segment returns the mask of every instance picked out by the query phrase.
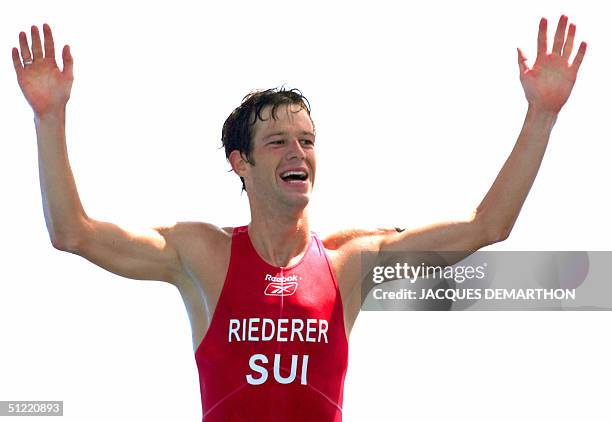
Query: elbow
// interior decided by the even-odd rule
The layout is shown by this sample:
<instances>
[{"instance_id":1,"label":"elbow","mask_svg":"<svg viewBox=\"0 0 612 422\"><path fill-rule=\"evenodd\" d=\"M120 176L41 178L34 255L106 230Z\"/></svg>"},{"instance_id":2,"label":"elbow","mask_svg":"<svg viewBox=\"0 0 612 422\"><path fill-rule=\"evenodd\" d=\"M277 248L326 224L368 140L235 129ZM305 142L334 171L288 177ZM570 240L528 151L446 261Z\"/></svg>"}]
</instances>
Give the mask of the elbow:
<instances>
[{"instance_id":1,"label":"elbow","mask_svg":"<svg viewBox=\"0 0 612 422\"><path fill-rule=\"evenodd\" d=\"M88 220L82 220L68 227L63 227L60 231L59 227L57 230L49 231L51 244L57 250L76 254L83 243L86 234L88 230Z\"/></svg>"},{"instance_id":2,"label":"elbow","mask_svg":"<svg viewBox=\"0 0 612 422\"><path fill-rule=\"evenodd\" d=\"M513 228L513 224L508 226L489 220L486 215L475 213L473 216L473 221L479 229L478 230L482 239L484 240L484 246L504 241L508 238Z\"/></svg>"},{"instance_id":3,"label":"elbow","mask_svg":"<svg viewBox=\"0 0 612 422\"><path fill-rule=\"evenodd\" d=\"M78 242L73 238L64 237L56 236L51 236L50 239L52 245L55 249L60 251L67 252L75 253L78 249Z\"/></svg>"},{"instance_id":4,"label":"elbow","mask_svg":"<svg viewBox=\"0 0 612 422\"><path fill-rule=\"evenodd\" d=\"M61 251L64 251L64 245L63 241L59 239L60 238L54 236L50 236L51 245L52 245L54 249Z\"/></svg>"},{"instance_id":5,"label":"elbow","mask_svg":"<svg viewBox=\"0 0 612 422\"><path fill-rule=\"evenodd\" d=\"M82 242L82 236L78 233L72 233L70 234L54 234L50 235L50 240L52 245L55 249L60 251L74 253L78 253L79 248Z\"/></svg>"},{"instance_id":6,"label":"elbow","mask_svg":"<svg viewBox=\"0 0 612 422\"><path fill-rule=\"evenodd\" d=\"M507 240L512 230L512 226L489 226L486 231L489 245L490 244L496 243Z\"/></svg>"}]
</instances>

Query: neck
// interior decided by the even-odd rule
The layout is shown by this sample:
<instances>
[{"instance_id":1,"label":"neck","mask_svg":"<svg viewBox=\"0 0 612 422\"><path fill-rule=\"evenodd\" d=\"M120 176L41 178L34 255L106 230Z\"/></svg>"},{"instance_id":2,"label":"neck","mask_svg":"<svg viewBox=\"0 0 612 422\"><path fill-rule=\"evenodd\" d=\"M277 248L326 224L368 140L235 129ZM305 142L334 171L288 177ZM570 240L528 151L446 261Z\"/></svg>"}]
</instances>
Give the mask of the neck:
<instances>
[{"instance_id":1,"label":"neck","mask_svg":"<svg viewBox=\"0 0 612 422\"><path fill-rule=\"evenodd\" d=\"M285 209L265 207L269 209L260 209L251 205L251 222L249 226L249 235L252 243L260 257L273 266L284 267L297 263L308 247L310 239L310 232L306 208L294 209L289 212Z\"/></svg>"}]
</instances>

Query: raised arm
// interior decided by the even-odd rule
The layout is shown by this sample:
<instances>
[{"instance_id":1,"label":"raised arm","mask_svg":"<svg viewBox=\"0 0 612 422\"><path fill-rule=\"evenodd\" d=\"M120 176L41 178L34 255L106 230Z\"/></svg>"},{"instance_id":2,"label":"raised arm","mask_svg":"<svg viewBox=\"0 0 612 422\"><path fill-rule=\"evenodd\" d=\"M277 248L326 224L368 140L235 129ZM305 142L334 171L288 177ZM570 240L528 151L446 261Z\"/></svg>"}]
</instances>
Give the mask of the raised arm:
<instances>
[{"instance_id":1,"label":"raised arm","mask_svg":"<svg viewBox=\"0 0 612 422\"><path fill-rule=\"evenodd\" d=\"M571 24L566 34L568 19L562 15L558 24L551 53L547 54L547 20L542 18L539 26L537 58L532 68L527 67L525 55L518 49L520 78L528 103L528 108L525 120L517 141L511 153L488 192L470 220L448 223L443 223L383 238L380 245L380 250L395 251L475 251L486 245L506 239L510 233L540 167L549 139L550 134L559 112L568 99L577 77L577 73L586 51L586 43L581 43L575 58L570 65L569 60L573 48L576 26Z\"/></svg>"},{"instance_id":2,"label":"raised arm","mask_svg":"<svg viewBox=\"0 0 612 422\"><path fill-rule=\"evenodd\" d=\"M37 26L31 26L32 45L30 50L24 31L19 34L19 50L13 47L12 56L19 86L33 110L37 137L39 173L44 215L51 242L55 248L77 254L116 274L135 279L159 280L177 283L185 278L176 245L179 230L176 225L138 231L129 231L113 224L94 220L87 216L81 203L67 155L65 131L66 106L70 95L73 78L73 59L67 45L62 49L63 68L60 72L55 59L54 44L50 27L43 24L44 42L43 46Z\"/></svg>"}]
</instances>

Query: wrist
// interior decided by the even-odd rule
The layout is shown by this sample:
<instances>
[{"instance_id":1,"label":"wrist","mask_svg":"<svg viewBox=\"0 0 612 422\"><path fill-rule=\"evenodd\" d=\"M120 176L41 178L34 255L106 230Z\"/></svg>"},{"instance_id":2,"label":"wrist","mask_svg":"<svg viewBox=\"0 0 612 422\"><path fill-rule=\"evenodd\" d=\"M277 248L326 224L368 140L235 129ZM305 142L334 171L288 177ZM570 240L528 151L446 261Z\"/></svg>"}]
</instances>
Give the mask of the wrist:
<instances>
[{"instance_id":1,"label":"wrist","mask_svg":"<svg viewBox=\"0 0 612 422\"><path fill-rule=\"evenodd\" d=\"M558 111L552 111L549 109L532 104L529 104L527 114L527 119L548 125L552 127L555 123L558 115Z\"/></svg>"},{"instance_id":2,"label":"wrist","mask_svg":"<svg viewBox=\"0 0 612 422\"><path fill-rule=\"evenodd\" d=\"M34 120L36 125L45 124L64 123L65 119L65 106L60 108L52 109L45 110L44 112L34 113Z\"/></svg>"}]
</instances>

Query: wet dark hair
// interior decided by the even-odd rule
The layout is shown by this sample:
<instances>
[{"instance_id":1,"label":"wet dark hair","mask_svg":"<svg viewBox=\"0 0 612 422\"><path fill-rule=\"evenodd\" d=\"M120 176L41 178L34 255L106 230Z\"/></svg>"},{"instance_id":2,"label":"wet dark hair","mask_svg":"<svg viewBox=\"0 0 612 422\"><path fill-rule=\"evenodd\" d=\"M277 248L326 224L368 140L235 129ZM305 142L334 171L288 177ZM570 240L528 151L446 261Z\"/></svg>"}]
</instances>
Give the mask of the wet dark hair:
<instances>
[{"instance_id":1,"label":"wet dark hair","mask_svg":"<svg viewBox=\"0 0 612 422\"><path fill-rule=\"evenodd\" d=\"M307 112L314 127L314 123L310 115L310 104L304 95L297 89L286 90L282 87L269 89L251 92L244 97L240 106L235 109L229 116L224 123L222 130L222 145L225 150L225 154L228 161L231 152L237 149L249 164L255 165L252 155L252 148L253 128L257 120L264 120L261 115L263 109L268 106L272 106L271 113L272 118L277 119L276 111L280 105L298 105ZM246 190L244 180L241 176L242 185L242 189Z\"/></svg>"}]
</instances>

